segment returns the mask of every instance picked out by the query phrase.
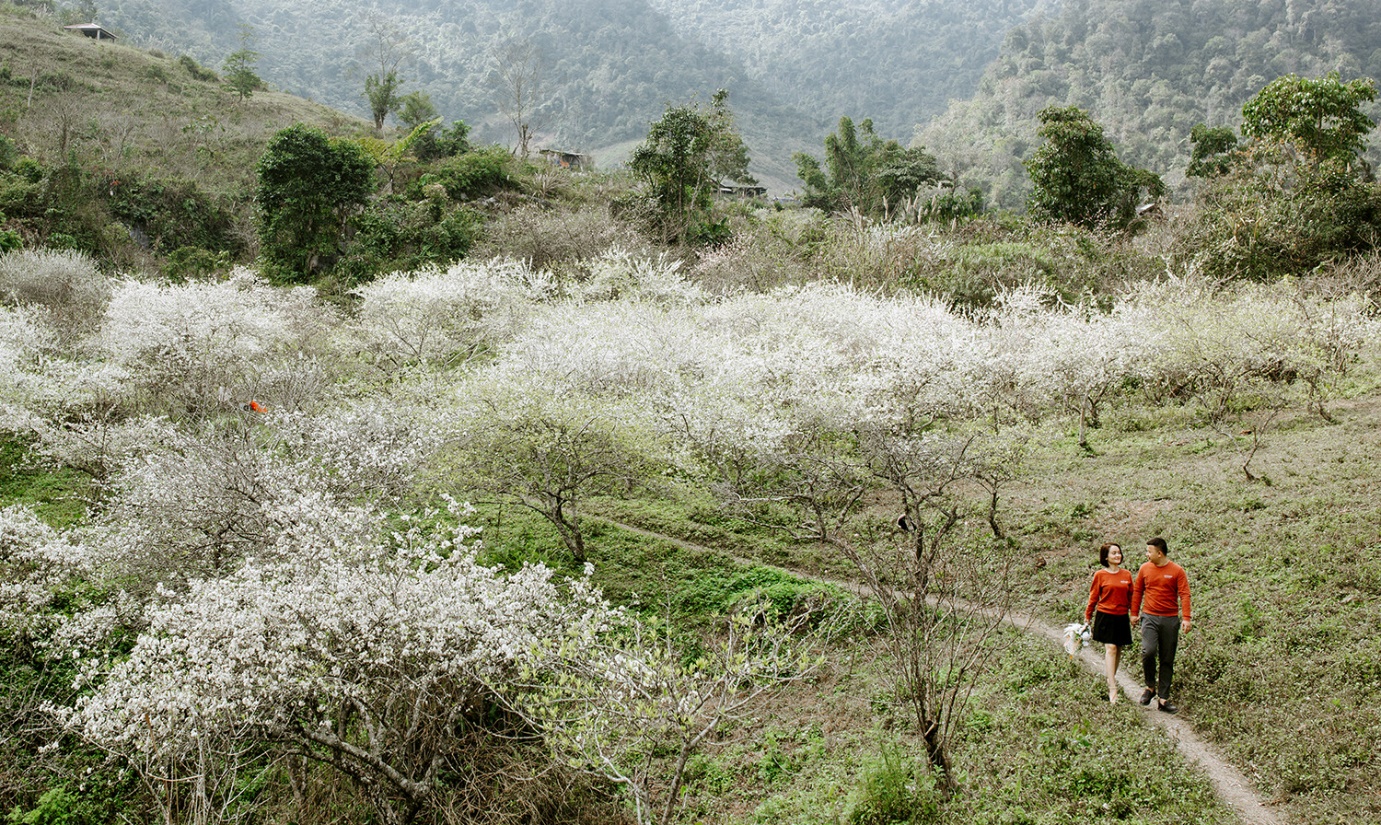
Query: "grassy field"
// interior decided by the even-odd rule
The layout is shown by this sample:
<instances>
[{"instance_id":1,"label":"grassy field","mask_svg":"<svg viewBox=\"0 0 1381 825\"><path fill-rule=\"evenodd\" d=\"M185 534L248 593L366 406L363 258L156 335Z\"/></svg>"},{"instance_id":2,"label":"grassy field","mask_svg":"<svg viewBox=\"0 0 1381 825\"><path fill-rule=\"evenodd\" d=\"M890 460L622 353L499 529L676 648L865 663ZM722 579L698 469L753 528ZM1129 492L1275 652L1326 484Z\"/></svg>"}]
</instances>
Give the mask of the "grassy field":
<instances>
[{"instance_id":1,"label":"grassy field","mask_svg":"<svg viewBox=\"0 0 1381 825\"><path fill-rule=\"evenodd\" d=\"M1006 493L1000 519L1026 559L1016 607L1061 625L1080 618L1101 541L1118 541L1128 548L1129 564L1139 564L1146 538L1163 535L1192 580L1195 622L1177 658L1176 693L1182 716L1254 782L1262 798L1294 822L1356 823L1381 817L1381 750L1373 733L1380 728L1381 654L1381 563L1373 551L1381 531L1381 499L1372 459L1381 447L1381 401L1374 372L1365 368L1328 410L1334 421L1293 409L1267 423L1267 414L1249 411L1228 426L1206 427L1188 409L1118 409L1082 451L1071 434L1051 433L1032 455L1027 474ZM1101 681L1070 664L1046 642L1016 639L999 667L981 680L958 759L969 780L961 797L942 806L944 822L1234 821L1166 741L1131 710L1105 707ZM862 776L882 764L879 760L907 738L868 695L887 690L880 653L865 640L834 648L827 673L810 689L796 688L723 737L694 792L703 821L845 822ZM626 523L815 577L850 578L849 565L821 546L794 543L717 511L709 500L688 494L654 500L598 502L592 509ZM597 577L611 594L692 604L695 591L733 592L732 563L648 543L602 524L592 528ZM1260 437L1249 480L1242 469L1255 435ZM1124 670L1140 674L1136 647L1124 657ZM528 538L538 540L545 526L533 524Z\"/></svg>"}]
</instances>

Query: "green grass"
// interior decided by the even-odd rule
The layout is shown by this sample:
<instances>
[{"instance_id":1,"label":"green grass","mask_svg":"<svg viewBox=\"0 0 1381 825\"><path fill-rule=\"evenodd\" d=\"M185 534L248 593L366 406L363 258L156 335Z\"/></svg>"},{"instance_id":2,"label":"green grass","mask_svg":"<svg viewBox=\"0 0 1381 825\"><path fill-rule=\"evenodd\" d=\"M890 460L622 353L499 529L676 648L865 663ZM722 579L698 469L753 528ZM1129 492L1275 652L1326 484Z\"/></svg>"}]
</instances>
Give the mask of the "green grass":
<instances>
[{"instance_id":1,"label":"green grass","mask_svg":"<svg viewBox=\"0 0 1381 825\"><path fill-rule=\"evenodd\" d=\"M86 516L86 502L91 492L89 478L80 472L69 469L50 469L41 464L28 450L26 444L12 438L2 438L0 442L0 507L18 504L29 506L44 520L55 527L71 526L80 522Z\"/></svg>"},{"instance_id":2,"label":"green grass","mask_svg":"<svg viewBox=\"0 0 1381 825\"><path fill-rule=\"evenodd\" d=\"M1102 682L1047 644L1012 631L1007 632L1008 651L979 683L956 748L957 791L948 799L924 791L931 779L921 744L894 715L887 661L872 637L856 638L834 649L818 679L770 698L739 723L721 729L719 740L691 765L683 821L739 823L803 823L807 825L909 821L871 817L869 811L888 810L887 794L912 795L910 812L934 805L933 815L917 817L915 822L1065 825L1128 822L1162 825L1187 822L1225 825L1238 821L1214 796L1208 781L1187 765L1163 733L1143 722L1140 709L1126 704L1113 708L1102 701ZM886 780L899 770L909 773L909 792Z\"/></svg>"},{"instance_id":3,"label":"green grass","mask_svg":"<svg viewBox=\"0 0 1381 825\"><path fill-rule=\"evenodd\" d=\"M1337 424L1294 409L1267 431L1251 466L1271 483L1249 481L1241 471L1251 414L1239 425L1209 428L1191 408L1115 410L1091 437L1095 453L1085 453L1068 434L1045 440L1033 457L1031 474L1004 492L1001 522L1029 560L1018 589L1017 607L1059 624L1081 616L1101 541L1122 542L1132 567L1140 564L1145 538L1164 535L1193 582L1195 623L1177 659L1176 696L1183 716L1295 822L1366 822L1381 816L1381 801L1370 791L1381 785L1381 702L1381 560L1373 553L1381 530L1381 488L1372 466L1381 449L1381 404L1366 376L1358 376L1358 392L1331 404ZM972 719L955 761L968 776L963 794L943 806L942 822L1233 822L1161 733L1140 723L1133 709L1102 706L1102 681L1061 661L1045 642L1022 642L980 683ZM830 655L834 675L774 702L774 712L724 734L688 795L690 809L708 822L844 822L864 764L889 736L906 737L905 724L890 713L879 653L836 649ZM702 493L624 501L600 500L590 508L625 523L724 551L723 555L699 553L601 525L592 528L592 552L601 586L615 599L668 604L683 618L723 609L746 585L772 587L765 573L730 562L731 555L843 579L850 572L811 543L800 543L722 512ZM785 731L826 731L808 750L791 735L767 734L768 719ZM1123 665L1135 673L1140 661L1134 646Z\"/></svg>"},{"instance_id":4,"label":"green grass","mask_svg":"<svg viewBox=\"0 0 1381 825\"><path fill-rule=\"evenodd\" d=\"M1177 658L1176 693L1185 718L1228 755L1268 799L1276 800L1298 822L1358 822L1381 817L1381 800L1366 792L1381 781L1381 752L1373 735L1381 726L1376 700L1381 692L1381 562L1373 552L1381 527L1381 494L1372 459L1380 445L1381 401L1372 396L1333 403L1336 425L1297 410L1266 434L1252 467L1271 483L1248 481L1240 469L1246 447L1234 428L1222 433L1183 422L1135 432L1100 431L1093 435L1099 454L1089 459L1066 449L1050 449L1039 458L1047 469L1011 495L1008 519L1027 526L1022 546L1048 562L1025 581L1024 600L1052 621L1071 621L1082 609L1100 541L1118 541L1128 548L1129 565L1140 564L1145 539L1160 534L1170 542L1173 558L1187 569L1193 586L1195 626Z\"/></svg>"}]
</instances>

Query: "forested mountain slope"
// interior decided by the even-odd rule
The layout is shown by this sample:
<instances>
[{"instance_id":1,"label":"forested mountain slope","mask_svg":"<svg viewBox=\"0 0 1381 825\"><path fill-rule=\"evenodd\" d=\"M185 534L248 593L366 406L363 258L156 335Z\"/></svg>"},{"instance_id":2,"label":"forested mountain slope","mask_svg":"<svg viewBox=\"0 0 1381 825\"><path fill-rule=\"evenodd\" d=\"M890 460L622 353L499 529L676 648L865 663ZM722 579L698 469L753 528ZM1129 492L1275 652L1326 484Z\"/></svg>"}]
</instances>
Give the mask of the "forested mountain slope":
<instances>
[{"instance_id":1,"label":"forested mountain slope","mask_svg":"<svg viewBox=\"0 0 1381 825\"><path fill-rule=\"evenodd\" d=\"M113 0L100 6L99 18L134 44L187 53L214 67L239 46L242 26L252 27L261 76L274 86L350 112L365 113L364 77L377 69L381 35L403 52L404 90L425 89L444 118L466 120L481 140L512 141L512 131L498 110L489 81L505 43L531 42L545 67L535 100L543 105L533 123L542 142L585 151L625 148L641 138L666 105L708 96L725 87L754 160L753 171L780 189L797 186L791 153L815 150L841 115L873 118L883 136L905 138L917 122L941 111L950 97L968 97L1008 27L1033 6L1037 0L985 0L981 2L874 0L856 5L790 2L709 4L696 0L518 0L390 0L370 6L344 0ZM600 154L619 159L621 151Z\"/></svg>"},{"instance_id":2,"label":"forested mountain slope","mask_svg":"<svg viewBox=\"0 0 1381 825\"><path fill-rule=\"evenodd\" d=\"M213 66L239 46L241 26L252 27L261 76L273 85L347 111L365 113L364 77L379 70L381 43L401 59L402 91L425 90L443 118L466 120L481 141L513 142L511 127L498 109L490 79L506 44L530 43L542 65L540 80L531 88L535 110L532 123L541 144L589 152L639 141L667 103L707 99L717 88L728 88L761 173L785 180L791 179L790 152L806 147L828 119L808 116L777 104L771 96L751 82L735 62L675 34L665 17L640 0L526 0L516 3L482 0L387 2L368 7L348 0L181 0L168 7L145 0L119 0L101 15L134 42L174 52L186 50Z\"/></svg>"},{"instance_id":3,"label":"forested mountain slope","mask_svg":"<svg viewBox=\"0 0 1381 825\"><path fill-rule=\"evenodd\" d=\"M951 100L971 97L984 68L996 57L1005 33L1041 3L1037 0L861 0L851 3L814 2L799 0L649 0L653 7L666 15L676 30L739 60L749 76L786 103L807 110L872 119L881 135L908 136L913 126L942 112Z\"/></svg>"},{"instance_id":4,"label":"forested mountain slope","mask_svg":"<svg viewBox=\"0 0 1381 825\"><path fill-rule=\"evenodd\" d=\"M1286 74L1317 75L1337 69L1345 79L1381 76L1381 0L1068 0L1056 11L1038 15L1009 33L999 58L988 68L973 99L954 104L946 114L917 132L921 139L976 180L987 180L996 203L1015 205L1024 197L1025 177L1019 161L1036 144L1036 113L1048 104L1080 105L1105 125L1125 161L1159 172L1173 186L1182 181L1190 129L1197 123L1237 126L1242 104L1275 77Z\"/></svg>"}]
</instances>

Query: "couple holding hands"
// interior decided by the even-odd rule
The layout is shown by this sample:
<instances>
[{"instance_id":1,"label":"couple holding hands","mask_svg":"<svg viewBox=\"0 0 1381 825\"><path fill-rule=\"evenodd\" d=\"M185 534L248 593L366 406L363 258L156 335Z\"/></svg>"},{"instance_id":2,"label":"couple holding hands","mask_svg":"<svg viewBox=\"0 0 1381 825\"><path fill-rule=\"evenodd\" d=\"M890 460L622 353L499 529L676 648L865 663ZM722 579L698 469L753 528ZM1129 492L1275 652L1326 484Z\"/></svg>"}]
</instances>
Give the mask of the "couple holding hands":
<instances>
[{"instance_id":1,"label":"couple holding hands","mask_svg":"<svg viewBox=\"0 0 1381 825\"><path fill-rule=\"evenodd\" d=\"M1122 568L1124 556L1120 545L1110 543L1101 545L1099 556L1103 568L1094 574L1084 622L1092 622L1092 638L1105 644L1105 660L1109 702L1118 702L1116 678L1122 647L1131 644L1131 627L1139 623L1141 627L1142 659L1146 687L1140 698L1141 705L1149 705L1154 697L1160 711L1174 714L1178 708L1169 701L1174 660L1181 628L1188 634L1191 624L1190 590L1185 570L1169 559L1165 540L1156 536L1147 542L1146 561L1135 574Z\"/></svg>"}]
</instances>

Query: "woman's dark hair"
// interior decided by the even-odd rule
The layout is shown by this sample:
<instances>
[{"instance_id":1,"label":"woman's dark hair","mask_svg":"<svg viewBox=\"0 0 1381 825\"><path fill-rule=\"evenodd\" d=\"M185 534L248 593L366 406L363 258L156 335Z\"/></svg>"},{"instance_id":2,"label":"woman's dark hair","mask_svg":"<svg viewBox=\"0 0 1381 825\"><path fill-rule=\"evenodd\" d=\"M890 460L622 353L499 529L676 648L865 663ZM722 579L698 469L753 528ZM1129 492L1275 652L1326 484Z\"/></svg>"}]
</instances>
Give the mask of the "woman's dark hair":
<instances>
[{"instance_id":1,"label":"woman's dark hair","mask_svg":"<svg viewBox=\"0 0 1381 825\"><path fill-rule=\"evenodd\" d=\"M1109 566L1109 562L1108 559L1110 550L1115 547L1121 550L1121 545L1114 543L1106 543L1101 546L1099 552L1100 564L1105 567Z\"/></svg>"},{"instance_id":2,"label":"woman's dark hair","mask_svg":"<svg viewBox=\"0 0 1381 825\"><path fill-rule=\"evenodd\" d=\"M1168 556L1168 549L1166 541L1162 538L1158 537L1154 537L1147 541L1147 545L1157 547L1160 552Z\"/></svg>"}]
</instances>

